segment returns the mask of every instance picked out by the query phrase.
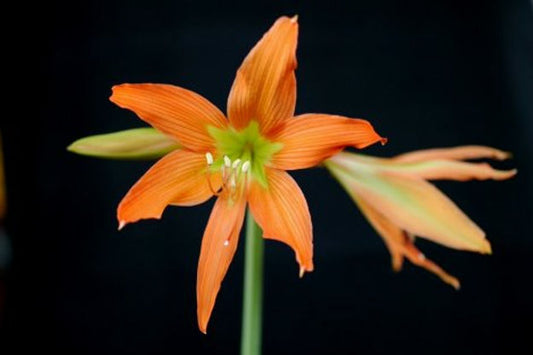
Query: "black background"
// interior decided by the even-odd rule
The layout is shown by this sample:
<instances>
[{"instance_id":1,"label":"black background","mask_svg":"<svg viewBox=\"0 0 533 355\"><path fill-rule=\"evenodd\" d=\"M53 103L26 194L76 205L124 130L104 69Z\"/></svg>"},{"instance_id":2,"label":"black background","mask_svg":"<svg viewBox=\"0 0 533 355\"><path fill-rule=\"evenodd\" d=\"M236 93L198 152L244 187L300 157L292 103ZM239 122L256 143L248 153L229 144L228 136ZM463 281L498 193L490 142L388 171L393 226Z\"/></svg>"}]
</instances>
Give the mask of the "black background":
<instances>
[{"instance_id":1,"label":"black background","mask_svg":"<svg viewBox=\"0 0 533 355\"><path fill-rule=\"evenodd\" d=\"M111 85L126 82L167 82L198 91L223 110L235 72L246 53L279 16L299 14L300 27L297 112L326 112L366 118L390 141L385 147L371 147L366 153L387 156L422 148L482 143L514 152L515 160L495 165L520 169L517 178L503 182L437 183L486 232L495 252L491 257L455 251L421 240L417 244L430 257L463 281L459 293L425 271L407 264L400 274L393 274L385 247L341 188L321 168L293 173L307 197L314 221L316 271L300 279L292 251L278 242L266 242L264 354L319 354L334 353L461 354L524 353L532 349L529 326L533 315L531 204L532 191L533 87L533 19L529 1L336 1L268 2L133 1L51 2L28 8L18 24L37 26L19 45L30 61L17 96L25 98L15 115L2 114L9 208L5 224L13 245L13 260L6 277L7 295L2 332L7 339L0 345L17 354L30 347L72 354L237 354L239 345L243 260L242 244L225 280L206 337L197 330L195 307L196 266L202 234L213 201L195 208L169 208L161 221L143 221L116 232L115 208L122 196L151 163L103 161L69 154L64 148L78 137L142 126L140 119L108 102Z\"/></svg>"}]
</instances>

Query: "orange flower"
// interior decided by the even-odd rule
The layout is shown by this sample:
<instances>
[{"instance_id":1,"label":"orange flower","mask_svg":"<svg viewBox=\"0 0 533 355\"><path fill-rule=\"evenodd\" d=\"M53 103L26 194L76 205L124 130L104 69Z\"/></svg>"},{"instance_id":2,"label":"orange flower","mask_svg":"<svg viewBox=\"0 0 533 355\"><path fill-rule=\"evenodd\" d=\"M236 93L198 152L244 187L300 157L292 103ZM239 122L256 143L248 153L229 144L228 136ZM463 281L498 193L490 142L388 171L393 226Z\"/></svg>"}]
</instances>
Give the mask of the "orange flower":
<instances>
[{"instance_id":1,"label":"orange flower","mask_svg":"<svg viewBox=\"0 0 533 355\"><path fill-rule=\"evenodd\" d=\"M312 223L305 197L294 180L284 171L312 167L348 146L362 148L377 142L384 142L367 121L323 114L309 114L294 116L296 97L296 50L298 29L297 18L281 17L249 53L238 71L228 99L227 118L210 102L198 94L176 86L157 84L126 84L115 86L110 100L119 106L133 111L142 119L160 131L174 138L181 148L173 150L161 159L131 188L118 207L119 229L128 223L148 218L160 218L167 205L189 206L202 203L215 194L217 198L203 237L197 275L197 314L200 331L205 332L222 280L235 253L247 203L254 217L264 232L264 237L281 241L293 248L300 267L300 275L313 269Z\"/></svg>"},{"instance_id":2,"label":"orange flower","mask_svg":"<svg viewBox=\"0 0 533 355\"><path fill-rule=\"evenodd\" d=\"M405 154L389 159L372 157L351 153L341 153L326 161L325 165L351 196L370 223L382 237L391 254L393 268L396 272L401 269L404 257L413 263L434 273L457 290L460 286L459 281L424 256L414 245L414 235L419 236L451 248L491 254L490 244L485 238L485 233L472 221L449 199L427 180L445 179L463 181L474 179L483 180L489 179L500 180L508 179L516 174L516 170L503 171L494 169L489 164L466 162L461 160L488 158L503 160L509 157L508 153L490 147L476 146L464 146L460 147L423 150Z\"/></svg>"}]
</instances>

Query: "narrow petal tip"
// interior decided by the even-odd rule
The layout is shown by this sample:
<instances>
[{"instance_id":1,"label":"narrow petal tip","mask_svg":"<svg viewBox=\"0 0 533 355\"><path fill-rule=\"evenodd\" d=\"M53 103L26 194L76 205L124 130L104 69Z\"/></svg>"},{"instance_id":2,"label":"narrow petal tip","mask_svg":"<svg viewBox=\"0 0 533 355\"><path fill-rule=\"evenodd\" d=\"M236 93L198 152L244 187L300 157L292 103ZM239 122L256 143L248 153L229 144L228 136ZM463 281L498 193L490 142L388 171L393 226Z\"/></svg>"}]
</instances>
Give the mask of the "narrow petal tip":
<instances>
[{"instance_id":1,"label":"narrow petal tip","mask_svg":"<svg viewBox=\"0 0 533 355\"><path fill-rule=\"evenodd\" d=\"M497 180L505 180L509 179L513 177L517 174L517 169L507 170L500 170L492 169L493 171L492 179Z\"/></svg>"},{"instance_id":2,"label":"narrow petal tip","mask_svg":"<svg viewBox=\"0 0 533 355\"><path fill-rule=\"evenodd\" d=\"M118 231L122 230L125 226L127 223L126 221L122 220L120 221L119 222Z\"/></svg>"},{"instance_id":3,"label":"narrow petal tip","mask_svg":"<svg viewBox=\"0 0 533 355\"><path fill-rule=\"evenodd\" d=\"M302 278L303 278L305 272L305 268L301 266L299 270L299 277Z\"/></svg>"},{"instance_id":4,"label":"narrow petal tip","mask_svg":"<svg viewBox=\"0 0 533 355\"><path fill-rule=\"evenodd\" d=\"M305 266L301 265L299 269L299 277L302 279L306 271L307 272L311 272L315 269L314 268L311 264L311 266Z\"/></svg>"},{"instance_id":5,"label":"narrow petal tip","mask_svg":"<svg viewBox=\"0 0 533 355\"><path fill-rule=\"evenodd\" d=\"M381 137L380 142L382 146L383 146L388 143L388 138L384 137Z\"/></svg>"},{"instance_id":6,"label":"narrow petal tip","mask_svg":"<svg viewBox=\"0 0 533 355\"><path fill-rule=\"evenodd\" d=\"M483 254L491 255L492 253L492 249L491 245L489 241L485 239L481 250L479 251Z\"/></svg>"},{"instance_id":7,"label":"narrow petal tip","mask_svg":"<svg viewBox=\"0 0 533 355\"><path fill-rule=\"evenodd\" d=\"M505 179L507 179L513 177L518 173L518 169L514 169L506 171L506 175Z\"/></svg>"},{"instance_id":8,"label":"narrow petal tip","mask_svg":"<svg viewBox=\"0 0 533 355\"><path fill-rule=\"evenodd\" d=\"M402 257L392 257L392 269L395 273L399 273L402 269L402 266L403 262Z\"/></svg>"},{"instance_id":9,"label":"narrow petal tip","mask_svg":"<svg viewBox=\"0 0 533 355\"><path fill-rule=\"evenodd\" d=\"M499 160L505 160L513 158L513 156L512 152L507 151L503 151L495 149L494 152L494 159Z\"/></svg>"},{"instance_id":10,"label":"narrow petal tip","mask_svg":"<svg viewBox=\"0 0 533 355\"><path fill-rule=\"evenodd\" d=\"M299 15L297 14L293 16L290 20L292 23L297 23L298 21L298 19Z\"/></svg>"}]
</instances>

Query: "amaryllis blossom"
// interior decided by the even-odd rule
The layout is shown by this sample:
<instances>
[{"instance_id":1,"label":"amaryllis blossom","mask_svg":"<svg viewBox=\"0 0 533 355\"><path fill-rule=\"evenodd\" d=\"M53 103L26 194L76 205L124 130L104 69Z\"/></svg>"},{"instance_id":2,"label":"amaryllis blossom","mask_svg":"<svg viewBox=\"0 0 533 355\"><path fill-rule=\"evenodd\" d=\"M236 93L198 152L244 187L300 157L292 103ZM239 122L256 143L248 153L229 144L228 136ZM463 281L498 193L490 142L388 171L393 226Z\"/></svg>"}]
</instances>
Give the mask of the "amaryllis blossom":
<instances>
[{"instance_id":1,"label":"amaryllis blossom","mask_svg":"<svg viewBox=\"0 0 533 355\"><path fill-rule=\"evenodd\" d=\"M118 207L119 228L145 218L160 218L167 205L188 206L202 203L213 196L217 198L203 236L197 275L197 312L199 329L205 332L220 286L235 252L247 204L267 238L284 242L294 250L301 274L313 270L312 224L305 197L296 183L286 171L312 167L347 147L363 148L374 143L384 141L365 120L322 114L306 114L294 116L296 97L296 81L295 77L298 24L296 18L281 17L250 52L237 72L227 103L227 117L208 100L196 93L176 86L160 84L126 84L115 86L110 100L119 106L133 111L143 120L179 143L179 147L167 154L152 166L128 192Z\"/></svg>"},{"instance_id":2,"label":"amaryllis blossom","mask_svg":"<svg viewBox=\"0 0 533 355\"><path fill-rule=\"evenodd\" d=\"M491 254L491 247L482 230L448 198L433 185L425 180L437 180L442 179L464 181L473 179L482 180L490 179L499 180L508 179L516 174L516 170L496 170L486 163L474 163L463 160L487 158L502 160L509 158L509 153L485 146L460 146L462 147L422 150L400 155L389 159L373 157L352 153L342 152L326 161L325 165L346 190L371 224L382 237L391 254L393 269L397 271L401 269L404 258L436 274L443 280L457 289L460 287L459 281L424 256L414 245L415 235L451 248Z\"/></svg>"}]
</instances>

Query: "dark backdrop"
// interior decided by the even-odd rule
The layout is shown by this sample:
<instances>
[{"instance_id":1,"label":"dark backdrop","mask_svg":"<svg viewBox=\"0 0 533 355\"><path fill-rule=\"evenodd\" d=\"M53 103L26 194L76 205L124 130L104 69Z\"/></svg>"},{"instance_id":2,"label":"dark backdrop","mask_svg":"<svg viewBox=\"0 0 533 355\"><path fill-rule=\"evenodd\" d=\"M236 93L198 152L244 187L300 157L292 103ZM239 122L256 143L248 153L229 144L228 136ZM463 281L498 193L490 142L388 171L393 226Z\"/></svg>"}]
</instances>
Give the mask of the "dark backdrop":
<instances>
[{"instance_id":1,"label":"dark backdrop","mask_svg":"<svg viewBox=\"0 0 533 355\"><path fill-rule=\"evenodd\" d=\"M533 293L531 267L533 240L531 231L533 91L533 21L529 1L346 1L258 2L152 1L50 2L18 12L20 28L35 26L19 45L28 62L17 96L25 100L13 115L4 111L1 118L6 162L9 209L5 225L12 242L13 256L7 275L7 294L2 345L17 354L32 346L72 354L170 354L185 353L236 354L239 344L243 248L239 249L219 296L206 337L197 330L195 315L195 277L201 237L212 203L193 208L169 208L161 221L143 221L116 232L115 210L118 201L151 163L103 161L69 154L64 147L81 136L142 126L140 119L108 102L111 85L126 82L158 82L175 84L197 91L223 109L234 74L245 55L278 16L299 14L300 27L297 112L334 113L369 119L391 141L384 147L372 147L367 153L387 156L415 149L466 144L486 144L515 152L515 160L496 165L503 168L519 167L518 177L506 182L438 183L486 231L495 251L491 257L451 250L420 240L419 244L426 254L463 281L459 293L425 271L409 265L399 274L392 273L386 248L340 187L321 169L293 173L307 197L314 220L316 271L299 280L292 250L271 240L266 245L264 354L386 353L411 354L504 354L526 352L532 346L527 324L531 322Z\"/></svg>"}]
</instances>

